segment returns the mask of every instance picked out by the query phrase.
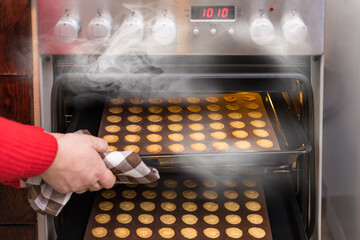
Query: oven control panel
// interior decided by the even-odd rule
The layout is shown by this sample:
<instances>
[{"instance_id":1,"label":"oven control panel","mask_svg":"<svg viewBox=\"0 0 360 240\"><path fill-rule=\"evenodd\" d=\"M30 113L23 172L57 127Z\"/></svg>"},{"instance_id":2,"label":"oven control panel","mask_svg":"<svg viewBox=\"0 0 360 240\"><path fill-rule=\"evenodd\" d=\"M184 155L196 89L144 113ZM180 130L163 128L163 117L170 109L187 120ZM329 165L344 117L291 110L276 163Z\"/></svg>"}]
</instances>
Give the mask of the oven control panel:
<instances>
[{"instance_id":1,"label":"oven control panel","mask_svg":"<svg viewBox=\"0 0 360 240\"><path fill-rule=\"evenodd\" d=\"M324 0L221 0L75 0L38 0L38 26L40 54L128 54L134 52L140 52L150 54L157 54L186 55L190 54L223 55L322 55L324 47Z\"/></svg>"}]
</instances>

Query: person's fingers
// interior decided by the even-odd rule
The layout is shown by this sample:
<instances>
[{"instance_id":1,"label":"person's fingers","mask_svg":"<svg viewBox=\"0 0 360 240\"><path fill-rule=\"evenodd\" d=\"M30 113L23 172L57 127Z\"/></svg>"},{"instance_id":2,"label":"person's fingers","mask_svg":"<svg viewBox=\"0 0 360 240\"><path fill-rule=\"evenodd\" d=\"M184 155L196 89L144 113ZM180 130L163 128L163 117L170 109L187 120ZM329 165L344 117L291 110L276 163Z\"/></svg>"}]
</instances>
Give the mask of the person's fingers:
<instances>
[{"instance_id":1,"label":"person's fingers","mask_svg":"<svg viewBox=\"0 0 360 240\"><path fill-rule=\"evenodd\" d=\"M75 191L75 193L80 194L81 194L87 191L88 189L88 187L85 188L80 190Z\"/></svg>"},{"instance_id":2,"label":"person's fingers","mask_svg":"<svg viewBox=\"0 0 360 240\"><path fill-rule=\"evenodd\" d=\"M94 183L96 184L92 184L89 188L90 191L98 191L103 188L99 183Z\"/></svg>"},{"instance_id":3,"label":"person's fingers","mask_svg":"<svg viewBox=\"0 0 360 240\"><path fill-rule=\"evenodd\" d=\"M107 189L108 189L112 188L115 183L116 179L115 175L109 170L110 169L105 168L103 175L99 178L98 183L103 187Z\"/></svg>"},{"instance_id":4,"label":"person's fingers","mask_svg":"<svg viewBox=\"0 0 360 240\"><path fill-rule=\"evenodd\" d=\"M97 152L104 152L106 151L108 147L108 143L104 139L92 136L87 136L90 137L91 145Z\"/></svg>"}]
</instances>

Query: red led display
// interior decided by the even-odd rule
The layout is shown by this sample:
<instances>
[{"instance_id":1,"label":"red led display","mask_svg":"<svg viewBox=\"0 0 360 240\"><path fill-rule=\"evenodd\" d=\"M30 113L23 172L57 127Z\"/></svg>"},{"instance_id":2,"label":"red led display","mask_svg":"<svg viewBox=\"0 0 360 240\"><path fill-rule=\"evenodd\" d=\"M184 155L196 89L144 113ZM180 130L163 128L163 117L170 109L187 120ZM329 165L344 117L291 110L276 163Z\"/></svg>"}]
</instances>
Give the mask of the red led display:
<instances>
[{"instance_id":1,"label":"red led display","mask_svg":"<svg viewBox=\"0 0 360 240\"><path fill-rule=\"evenodd\" d=\"M191 20L234 20L235 18L235 7L233 6L192 6L191 9Z\"/></svg>"}]
</instances>

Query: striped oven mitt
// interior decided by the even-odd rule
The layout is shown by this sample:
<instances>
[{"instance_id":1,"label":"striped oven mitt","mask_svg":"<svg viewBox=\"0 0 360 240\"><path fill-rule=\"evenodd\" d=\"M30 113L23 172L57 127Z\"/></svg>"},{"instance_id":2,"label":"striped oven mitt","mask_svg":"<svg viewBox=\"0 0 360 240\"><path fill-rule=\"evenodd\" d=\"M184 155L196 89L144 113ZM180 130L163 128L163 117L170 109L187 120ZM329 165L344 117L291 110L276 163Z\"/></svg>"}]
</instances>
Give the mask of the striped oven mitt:
<instances>
[{"instance_id":1,"label":"striped oven mitt","mask_svg":"<svg viewBox=\"0 0 360 240\"><path fill-rule=\"evenodd\" d=\"M100 154L106 165L117 177L116 184L132 184L136 183L145 184L158 180L160 178L158 170L154 168L146 166L138 154L131 151L108 151ZM61 194L56 191L39 176L31 178L25 180L28 189L28 199L32 208L36 211L43 214L50 214L56 216L58 215L71 197L72 193ZM89 134L88 130L80 130L75 133L84 134Z\"/></svg>"}]
</instances>

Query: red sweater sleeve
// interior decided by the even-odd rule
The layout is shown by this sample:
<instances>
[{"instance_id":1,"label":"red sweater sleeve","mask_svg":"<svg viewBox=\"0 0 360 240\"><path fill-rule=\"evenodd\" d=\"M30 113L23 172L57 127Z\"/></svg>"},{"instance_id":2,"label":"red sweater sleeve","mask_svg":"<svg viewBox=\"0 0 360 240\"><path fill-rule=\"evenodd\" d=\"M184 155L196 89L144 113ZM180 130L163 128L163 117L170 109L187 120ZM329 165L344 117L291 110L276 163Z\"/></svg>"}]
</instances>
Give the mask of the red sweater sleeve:
<instances>
[{"instance_id":1,"label":"red sweater sleeve","mask_svg":"<svg viewBox=\"0 0 360 240\"><path fill-rule=\"evenodd\" d=\"M58 147L56 139L52 135L45 132L42 128L38 127L25 125L5 119L0 117L0 182L13 185L14 186L19 187L19 178L27 178L40 175L42 173L52 164L56 156Z\"/></svg>"}]
</instances>

